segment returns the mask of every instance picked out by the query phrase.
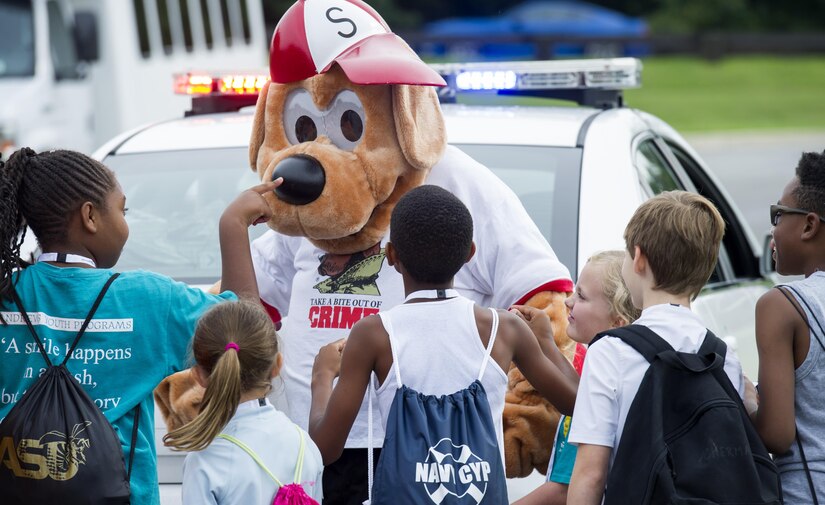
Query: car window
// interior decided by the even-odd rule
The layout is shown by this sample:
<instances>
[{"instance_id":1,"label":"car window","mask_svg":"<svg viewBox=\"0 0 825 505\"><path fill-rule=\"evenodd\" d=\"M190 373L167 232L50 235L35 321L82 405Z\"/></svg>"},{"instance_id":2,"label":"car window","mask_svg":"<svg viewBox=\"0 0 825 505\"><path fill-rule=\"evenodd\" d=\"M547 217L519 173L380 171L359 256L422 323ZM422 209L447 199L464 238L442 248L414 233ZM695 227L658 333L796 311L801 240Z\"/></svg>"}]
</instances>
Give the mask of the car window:
<instances>
[{"instance_id":1,"label":"car window","mask_svg":"<svg viewBox=\"0 0 825 505\"><path fill-rule=\"evenodd\" d=\"M634 157L634 162L639 174L644 192L650 197L665 191L684 189L679 183L663 155L656 145L652 138L640 142L636 150Z\"/></svg>"},{"instance_id":2,"label":"car window","mask_svg":"<svg viewBox=\"0 0 825 505\"><path fill-rule=\"evenodd\" d=\"M758 263L751 247L744 228L749 224L739 220L730 202L726 199L721 191L707 175L701 165L686 152L673 142L666 141L668 147L698 192L713 202L722 216L726 224L726 228L722 246L728 261L732 276L738 278L755 278L760 276Z\"/></svg>"},{"instance_id":3,"label":"car window","mask_svg":"<svg viewBox=\"0 0 825 505\"><path fill-rule=\"evenodd\" d=\"M549 241L559 259L574 275L577 270L577 242L579 187L582 149L534 146L464 145L456 144L460 149L490 169L515 192L544 237Z\"/></svg>"},{"instance_id":4,"label":"car window","mask_svg":"<svg viewBox=\"0 0 825 505\"><path fill-rule=\"evenodd\" d=\"M224 209L242 191L259 183L259 177L248 168L247 148L234 148L119 155L108 157L103 161L115 172L126 195L129 210L126 217L131 232L118 264L119 271L141 268L154 271L191 284L211 284L219 278L221 269L217 224ZM258 238L267 228L263 225L250 228L250 238Z\"/></svg>"},{"instance_id":5,"label":"car window","mask_svg":"<svg viewBox=\"0 0 825 505\"><path fill-rule=\"evenodd\" d=\"M130 235L118 264L120 270L143 268L192 284L210 284L220 277L220 259L217 222L224 209L239 192L258 183L257 175L247 168L247 148L234 148L117 155L109 157L103 161L115 171L126 194ZM579 170L581 159L581 149L514 146L465 145L460 147L468 154L485 165L514 190L543 234L550 242L559 258L572 272L576 272ZM263 226L251 228L250 235L253 240L267 229Z\"/></svg>"},{"instance_id":6,"label":"car window","mask_svg":"<svg viewBox=\"0 0 825 505\"><path fill-rule=\"evenodd\" d=\"M80 76L77 70L78 62L76 54L75 45L71 32L64 19L64 14L59 4L54 1L50 1L47 5L50 41L50 50L55 72L55 79L76 79Z\"/></svg>"},{"instance_id":7,"label":"car window","mask_svg":"<svg viewBox=\"0 0 825 505\"><path fill-rule=\"evenodd\" d=\"M666 158L653 138L649 138L639 143L634 157L635 165L639 173L643 191L650 197L665 191L680 190L688 189L680 181ZM725 279L725 267L727 261L723 252L708 281L709 284L721 282Z\"/></svg>"}]
</instances>

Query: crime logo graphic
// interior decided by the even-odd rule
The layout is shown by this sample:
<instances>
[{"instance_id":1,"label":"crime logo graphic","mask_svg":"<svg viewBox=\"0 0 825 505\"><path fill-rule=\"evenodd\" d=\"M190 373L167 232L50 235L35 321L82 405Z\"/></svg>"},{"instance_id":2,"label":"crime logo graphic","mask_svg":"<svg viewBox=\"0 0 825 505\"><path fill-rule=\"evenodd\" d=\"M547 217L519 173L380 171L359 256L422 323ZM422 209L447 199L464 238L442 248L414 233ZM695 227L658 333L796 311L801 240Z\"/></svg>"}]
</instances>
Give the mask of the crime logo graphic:
<instances>
[{"instance_id":1,"label":"crime logo graphic","mask_svg":"<svg viewBox=\"0 0 825 505\"><path fill-rule=\"evenodd\" d=\"M50 431L38 439L21 439L15 448L13 437L3 437L0 441L0 466L4 466L13 472L16 477L35 479L40 480L49 477L54 480L65 481L74 477L77 473L80 466L86 463L84 451L90 447L90 440L81 435L92 422L85 421L75 425L69 435L56 431Z\"/></svg>"},{"instance_id":2,"label":"crime logo graphic","mask_svg":"<svg viewBox=\"0 0 825 505\"><path fill-rule=\"evenodd\" d=\"M450 496L460 499L467 497L473 500L477 504L481 502L486 492L491 470L490 463L475 455L467 445L454 445L449 438L444 438L428 450L426 461L416 463L415 474L415 482L423 485L427 494L434 504L439 504Z\"/></svg>"},{"instance_id":3,"label":"crime logo graphic","mask_svg":"<svg viewBox=\"0 0 825 505\"><path fill-rule=\"evenodd\" d=\"M378 244L362 252L349 255L342 255L326 254L321 256L318 274L330 277L315 285L315 289L324 294L350 294L380 296L380 292L377 283L378 276L385 258L385 251Z\"/></svg>"}]
</instances>

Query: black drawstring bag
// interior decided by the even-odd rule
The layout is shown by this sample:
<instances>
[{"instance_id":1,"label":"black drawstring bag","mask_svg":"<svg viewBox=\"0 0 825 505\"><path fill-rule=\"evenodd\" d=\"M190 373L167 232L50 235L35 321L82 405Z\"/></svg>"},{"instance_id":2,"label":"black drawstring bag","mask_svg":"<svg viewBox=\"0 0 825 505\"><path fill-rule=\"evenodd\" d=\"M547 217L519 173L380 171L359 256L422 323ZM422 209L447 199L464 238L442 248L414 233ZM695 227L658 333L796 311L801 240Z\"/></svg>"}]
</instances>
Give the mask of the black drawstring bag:
<instances>
[{"instance_id":1,"label":"black drawstring bag","mask_svg":"<svg viewBox=\"0 0 825 505\"><path fill-rule=\"evenodd\" d=\"M127 472L119 439L113 428L101 411L67 369L66 364L86 329L109 287L119 274L114 274L109 278L99 294L64 359L59 365L52 364L17 294L11 293L48 367L15 405L0 425L0 486L3 504L60 503L64 505L83 504L130 504L129 478L138 430L139 406L135 407L135 414Z\"/></svg>"}]
</instances>

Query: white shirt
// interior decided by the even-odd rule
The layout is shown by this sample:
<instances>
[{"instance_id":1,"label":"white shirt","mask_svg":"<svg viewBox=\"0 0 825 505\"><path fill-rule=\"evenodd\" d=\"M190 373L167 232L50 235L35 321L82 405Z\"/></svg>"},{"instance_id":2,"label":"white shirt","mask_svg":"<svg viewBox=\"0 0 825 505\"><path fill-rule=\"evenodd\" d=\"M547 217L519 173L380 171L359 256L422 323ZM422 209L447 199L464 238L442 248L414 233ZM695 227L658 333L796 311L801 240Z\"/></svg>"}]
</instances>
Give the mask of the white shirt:
<instances>
[{"instance_id":1,"label":"white shirt","mask_svg":"<svg viewBox=\"0 0 825 505\"><path fill-rule=\"evenodd\" d=\"M569 439L574 444L590 444L618 448L629 409L649 366L644 357L617 337L607 336L588 350L578 390ZM634 324L646 326L666 341L677 351L696 353L705 338L707 329L698 316L687 308L668 304L648 307ZM740 396L744 397L744 385L740 361L734 351L728 347L724 369ZM616 451L611 452L610 466L612 466Z\"/></svg>"},{"instance_id":2,"label":"white shirt","mask_svg":"<svg viewBox=\"0 0 825 505\"><path fill-rule=\"evenodd\" d=\"M311 372L315 356L323 345L347 336L353 324L363 317L400 305L404 299L402 278L383 258L383 249L389 237L389 231L380 244L380 253L361 265L362 283L335 284L330 276L319 273L325 253L302 237L288 237L270 230L252 243L252 254L261 299L279 311L285 320L279 333L283 341L284 364L281 374L285 396L276 400L294 422L306 429L309 417ZM456 274L454 285L460 294L483 306L506 308L535 290L543 292L545 284L560 280L571 288L569 271L560 262L513 192L489 170L456 148L449 145L442 159L434 166L425 182L444 188L456 195L468 208L474 220L473 239L477 248L476 256ZM364 401L346 444L348 448L367 447L367 407ZM374 446L382 446L383 432L379 423L375 423Z\"/></svg>"},{"instance_id":3,"label":"white shirt","mask_svg":"<svg viewBox=\"0 0 825 505\"><path fill-rule=\"evenodd\" d=\"M205 450L187 453L183 470L182 505L211 505L225 504L270 505L279 487L244 450L228 440L216 438ZM238 439L252 449L263 461L269 470L284 484L293 483L300 444L299 432L291 421L267 401L265 406L260 406L258 399L239 404L237 412L221 432ZM307 433L302 432L305 442L302 474L300 482L306 493L320 503L322 499L322 476L323 466L320 452Z\"/></svg>"},{"instance_id":4,"label":"white shirt","mask_svg":"<svg viewBox=\"0 0 825 505\"><path fill-rule=\"evenodd\" d=\"M424 395L450 395L467 388L478 378L483 366L483 374L480 379L485 390L503 462L503 432L502 417L508 377L495 360L490 357L480 338L474 312L475 303L461 296L450 299L400 305L381 314L382 322L389 335L393 353L393 363L384 382L375 390L383 427L385 428L396 393L402 384ZM402 377L399 384L396 372Z\"/></svg>"}]
</instances>

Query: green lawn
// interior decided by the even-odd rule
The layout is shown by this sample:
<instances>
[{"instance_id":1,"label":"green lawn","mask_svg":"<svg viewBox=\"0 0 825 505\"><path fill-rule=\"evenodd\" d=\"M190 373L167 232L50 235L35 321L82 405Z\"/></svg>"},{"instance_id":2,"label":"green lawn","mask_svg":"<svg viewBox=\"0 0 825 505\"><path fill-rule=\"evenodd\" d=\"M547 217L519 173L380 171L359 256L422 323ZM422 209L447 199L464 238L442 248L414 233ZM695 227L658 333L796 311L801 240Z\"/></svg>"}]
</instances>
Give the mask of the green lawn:
<instances>
[{"instance_id":1,"label":"green lawn","mask_svg":"<svg viewBox=\"0 0 825 505\"><path fill-rule=\"evenodd\" d=\"M711 62L702 59L669 57L643 59L642 88L626 91L626 103L657 115L681 131L739 130L750 129L825 129L825 57L740 57Z\"/></svg>"},{"instance_id":2,"label":"green lawn","mask_svg":"<svg viewBox=\"0 0 825 505\"><path fill-rule=\"evenodd\" d=\"M713 62L698 58L676 57L658 57L643 59L642 88L625 91L626 104L658 116L682 132L696 132L722 130L813 129L825 130L825 57L736 57ZM531 98L508 98L482 95L461 97L460 102L485 104L502 103L526 105L548 104L547 100Z\"/></svg>"}]
</instances>

